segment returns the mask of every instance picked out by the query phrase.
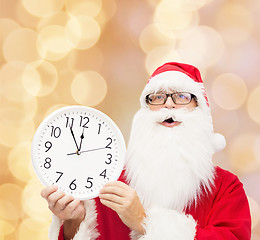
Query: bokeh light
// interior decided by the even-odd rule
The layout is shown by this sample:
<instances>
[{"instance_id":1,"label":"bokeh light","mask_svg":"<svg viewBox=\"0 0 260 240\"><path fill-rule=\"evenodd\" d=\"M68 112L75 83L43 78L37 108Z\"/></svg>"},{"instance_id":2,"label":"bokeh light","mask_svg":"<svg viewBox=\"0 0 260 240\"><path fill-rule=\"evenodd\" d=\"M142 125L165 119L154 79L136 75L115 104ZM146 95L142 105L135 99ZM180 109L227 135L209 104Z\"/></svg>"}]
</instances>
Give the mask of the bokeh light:
<instances>
[{"instance_id":1,"label":"bokeh light","mask_svg":"<svg viewBox=\"0 0 260 240\"><path fill-rule=\"evenodd\" d=\"M14 176L21 181L28 182L31 178L30 171L29 173L29 168L31 160L30 158L31 154L31 142L29 141L27 142L23 142L14 147L10 152L8 158L8 166L10 171L13 175Z\"/></svg>"},{"instance_id":2,"label":"bokeh light","mask_svg":"<svg viewBox=\"0 0 260 240\"><path fill-rule=\"evenodd\" d=\"M10 33L6 38L3 45L3 51L5 58L7 62L18 61L29 63L30 62L35 61L40 59L36 46L37 34L36 32L30 29L24 28L18 28Z\"/></svg>"},{"instance_id":3,"label":"bokeh light","mask_svg":"<svg viewBox=\"0 0 260 240\"><path fill-rule=\"evenodd\" d=\"M101 102L104 98L106 95L107 90L107 86L106 82L102 76L96 72L91 71L87 71L79 74L75 77L71 85L71 92L73 97L77 103L88 106L94 106Z\"/></svg>"},{"instance_id":4,"label":"bokeh light","mask_svg":"<svg viewBox=\"0 0 260 240\"><path fill-rule=\"evenodd\" d=\"M245 102L247 95L247 88L245 83L242 78L234 74L229 73L225 73L217 77L214 81L212 87L212 95L216 103L224 109L229 110L234 110L238 108Z\"/></svg>"},{"instance_id":5,"label":"bokeh light","mask_svg":"<svg viewBox=\"0 0 260 240\"><path fill-rule=\"evenodd\" d=\"M50 212L46 203L45 199L42 198L40 194L41 188L42 190L44 186L40 183L38 179L36 180L30 180L24 189L22 197L22 204L24 212L33 219L35 219L39 221L51 221L52 216Z\"/></svg>"},{"instance_id":6,"label":"bokeh light","mask_svg":"<svg viewBox=\"0 0 260 240\"><path fill-rule=\"evenodd\" d=\"M82 15L86 15L90 17L96 17L101 10L102 6L102 0L67 0L66 3L66 9L69 14L69 15L76 16Z\"/></svg>"},{"instance_id":7,"label":"bokeh light","mask_svg":"<svg viewBox=\"0 0 260 240\"><path fill-rule=\"evenodd\" d=\"M258 203L253 199L249 197L248 198L249 204L252 217L252 229L259 223L260 217L260 209Z\"/></svg>"},{"instance_id":8,"label":"bokeh light","mask_svg":"<svg viewBox=\"0 0 260 240\"><path fill-rule=\"evenodd\" d=\"M257 137L255 134L244 134L236 137L229 145L229 152L228 152L231 165L236 172L240 174L245 174L257 170L260 165L255 156L254 148Z\"/></svg>"},{"instance_id":9,"label":"bokeh light","mask_svg":"<svg viewBox=\"0 0 260 240\"><path fill-rule=\"evenodd\" d=\"M193 14L193 12L185 9L181 4L177 4L181 1L176 1L162 0L158 5L156 9L154 18L156 23L166 27L167 28L171 31L182 30L188 27L192 20Z\"/></svg>"},{"instance_id":10,"label":"bokeh light","mask_svg":"<svg viewBox=\"0 0 260 240\"><path fill-rule=\"evenodd\" d=\"M260 100L260 86L259 86L253 90L250 94L248 99L247 106L248 111L249 115L252 119L253 120L259 124L260 124L260 110L259 106Z\"/></svg>"},{"instance_id":11,"label":"bokeh light","mask_svg":"<svg viewBox=\"0 0 260 240\"><path fill-rule=\"evenodd\" d=\"M38 17L47 17L52 15L56 13L61 10L64 5L65 0L54 0L56 1L48 0L22 0L24 7L29 13Z\"/></svg>"},{"instance_id":12,"label":"bokeh light","mask_svg":"<svg viewBox=\"0 0 260 240\"><path fill-rule=\"evenodd\" d=\"M221 32L222 33L225 40L230 44L238 44L244 41L249 38L249 34L250 35L253 28L253 20L251 15L250 10L244 7L243 4L235 2L229 2L222 8L221 8L217 16L216 21L217 27Z\"/></svg>"},{"instance_id":13,"label":"bokeh light","mask_svg":"<svg viewBox=\"0 0 260 240\"><path fill-rule=\"evenodd\" d=\"M170 39L166 37L161 35L156 25L155 24L151 24L144 28L140 36L139 42L142 49L146 54L148 53L153 49L161 45L168 45L175 46L175 44L176 40Z\"/></svg>"},{"instance_id":14,"label":"bokeh light","mask_svg":"<svg viewBox=\"0 0 260 240\"><path fill-rule=\"evenodd\" d=\"M47 60L56 61L61 59L65 57L69 52L71 50L71 46L68 41L66 37L65 28L61 26L57 25L50 25L52 26L47 26L40 31L38 35L37 44L37 48L42 58Z\"/></svg>"},{"instance_id":15,"label":"bokeh light","mask_svg":"<svg viewBox=\"0 0 260 240\"><path fill-rule=\"evenodd\" d=\"M214 65L219 61L222 56L224 49L224 44L221 37L219 33L212 28L205 26L199 26L184 34L182 39L180 43L180 46L178 50L183 58L185 62L191 63L199 67L201 66L205 68L206 67L210 67Z\"/></svg>"},{"instance_id":16,"label":"bokeh light","mask_svg":"<svg viewBox=\"0 0 260 240\"><path fill-rule=\"evenodd\" d=\"M10 101L19 102L26 102L28 101L33 97L24 89L23 84L23 75L26 68L26 64L22 62L12 62L4 64L0 70L0 84L1 86L0 91L1 95L10 100Z\"/></svg>"},{"instance_id":17,"label":"bokeh light","mask_svg":"<svg viewBox=\"0 0 260 240\"><path fill-rule=\"evenodd\" d=\"M68 40L72 45L74 48L81 49L87 49L95 45L98 40L100 36L101 30L99 25L94 19L84 15L81 15L76 17L72 17L68 22L66 26L66 35L68 39Z\"/></svg>"}]
</instances>

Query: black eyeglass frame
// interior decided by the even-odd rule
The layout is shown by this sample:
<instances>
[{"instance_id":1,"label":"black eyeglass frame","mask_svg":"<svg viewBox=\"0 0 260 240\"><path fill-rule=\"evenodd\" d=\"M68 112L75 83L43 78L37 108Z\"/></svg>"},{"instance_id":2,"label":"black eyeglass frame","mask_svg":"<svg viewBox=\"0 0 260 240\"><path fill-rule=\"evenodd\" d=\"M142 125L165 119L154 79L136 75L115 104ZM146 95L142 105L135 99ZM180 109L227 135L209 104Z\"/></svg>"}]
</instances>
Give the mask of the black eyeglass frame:
<instances>
[{"instance_id":1,"label":"black eyeglass frame","mask_svg":"<svg viewBox=\"0 0 260 240\"><path fill-rule=\"evenodd\" d=\"M169 96L170 96L173 101L176 105L185 105L189 104L192 100L193 99L195 99L197 102L197 98L194 94L187 92L176 92L174 93L160 93L162 94L166 95L166 97L163 103L157 104L153 104L149 102L149 96L153 94L156 94L156 93L152 93L147 95L146 98L146 103L150 105L164 105L166 102ZM182 93L189 94L191 95L190 101L187 103L179 104L181 103L176 103L175 98L174 99L173 95L180 94ZM157 95L158 94L159 94L158 92Z\"/></svg>"}]
</instances>

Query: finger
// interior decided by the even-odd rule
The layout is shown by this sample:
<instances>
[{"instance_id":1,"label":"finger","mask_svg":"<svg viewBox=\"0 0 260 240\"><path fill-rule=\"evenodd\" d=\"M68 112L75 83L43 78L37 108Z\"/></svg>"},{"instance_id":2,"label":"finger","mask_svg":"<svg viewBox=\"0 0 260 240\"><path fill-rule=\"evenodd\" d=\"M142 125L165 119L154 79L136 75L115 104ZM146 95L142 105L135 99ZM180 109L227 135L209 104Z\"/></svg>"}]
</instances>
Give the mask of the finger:
<instances>
[{"instance_id":1,"label":"finger","mask_svg":"<svg viewBox=\"0 0 260 240\"><path fill-rule=\"evenodd\" d=\"M123 204L124 198L114 194L100 194L99 196L100 200L104 200L108 201L121 205Z\"/></svg>"},{"instance_id":2,"label":"finger","mask_svg":"<svg viewBox=\"0 0 260 240\"><path fill-rule=\"evenodd\" d=\"M44 199L47 199L49 195L50 195L59 189L58 188L58 187L54 185L50 185L52 186L48 186L43 189L42 188L41 195Z\"/></svg>"},{"instance_id":3,"label":"finger","mask_svg":"<svg viewBox=\"0 0 260 240\"><path fill-rule=\"evenodd\" d=\"M57 207L61 210L59 211L63 211L66 207L67 205L71 203L74 199L73 196L69 195L67 195L61 198L57 201L56 206Z\"/></svg>"},{"instance_id":4,"label":"finger","mask_svg":"<svg viewBox=\"0 0 260 240\"><path fill-rule=\"evenodd\" d=\"M66 205L64 210L63 210L65 214L71 217L73 216L73 212L75 212L75 211L79 205L80 204L80 200L76 199L75 199Z\"/></svg>"},{"instance_id":5,"label":"finger","mask_svg":"<svg viewBox=\"0 0 260 240\"><path fill-rule=\"evenodd\" d=\"M104 205L113 210L117 212L119 211L120 205L118 205L118 204L104 199L100 199L100 202Z\"/></svg>"},{"instance_id":6,"label":"finger","mask_svg":"<svg viewBox=\"0 0 260 240\"><path fill-rule=\"evenodd\" d=\"M106 186L104 187L100 190L100 194L111 194L116 195L120 197L125 197L127 193L125 192L127 191L117 186Z\"/></svg>"},{"instance_id":7,"label":"finger","mask_svg":"<svg viewBox=\"0 0 260 240\"><path fill-rule=\"evenodd\" d=\"M116 186L123 189L128 190L130 187L126 184L120 181L116 181L112 182L109 182L103 186L106 186L104 187L109 186Z\"/></svg>"},{"instance_id":8,"label":"finger","mask_svg":"<svg viewBox=\"0 0 260 240\"><path fill-rule=\"evenodd\" d=\"M59 200L65 196L65 193L59 190L57 190L57 191L51 194L47 197L48 205L49 203L49 207L52 211L53 207L54 209L56 205Z\"/></svg>"}]
</instances>

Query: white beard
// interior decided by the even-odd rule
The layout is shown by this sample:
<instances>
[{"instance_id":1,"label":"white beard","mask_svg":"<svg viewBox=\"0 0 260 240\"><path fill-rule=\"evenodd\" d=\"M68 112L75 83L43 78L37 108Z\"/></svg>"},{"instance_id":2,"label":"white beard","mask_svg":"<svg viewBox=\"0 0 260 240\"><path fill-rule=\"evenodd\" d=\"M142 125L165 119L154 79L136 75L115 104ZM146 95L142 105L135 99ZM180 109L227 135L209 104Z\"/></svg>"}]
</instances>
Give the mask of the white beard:
<instances>
[{"instance_id":1,"label":"white beard","mask_svg":"<svg viewBox=\"0 0 260 240\"><path fill-rule=\"evenodd\" d=\"M192 202L197 201L202 189L210 191L214 178L214 167L212 161L212 156L214 152L212 119L209 113L205 113L198 107L192 110L188 110L185 108L169 110L164 108L159 111L152 111L148 109L140 109L136 114L134 118L129 144L126 156L126 170L127 180L131 186L136 190L141 201L145 208L155 205L176 210L181 211L190 206ZM180 125L170 128L158 124L171 116L174 120L182 122Z\"/></svg>"}]
</instances>

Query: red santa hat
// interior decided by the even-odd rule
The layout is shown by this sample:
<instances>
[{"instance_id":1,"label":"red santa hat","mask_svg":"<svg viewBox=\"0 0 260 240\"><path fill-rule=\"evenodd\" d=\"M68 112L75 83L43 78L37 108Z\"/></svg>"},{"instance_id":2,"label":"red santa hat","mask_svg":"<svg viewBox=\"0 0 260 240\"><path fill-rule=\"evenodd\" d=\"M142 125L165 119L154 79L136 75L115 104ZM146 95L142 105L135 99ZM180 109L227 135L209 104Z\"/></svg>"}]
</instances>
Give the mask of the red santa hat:
<instances>
[{"instance_id":1,"label":"red santa hat","mask_svg":"<svg viewBox=\"0 0 260 240\"><path fill-rule=\"evenodd\" d=\"M151 93L154 93L160 90L165 90L181 92L189 92L195 95L197 99L198 107L202 109L207 115L211 117L211 114L209 106L208 100L200 72L197 68L192 65L174 62L168 62L159 67L154 71L144 89L141 95L140 101L143 108L148 108L146 101L146 96ZM224 148L226 144L225 139L222 135L214 133L214 143L216 151L220 151Z\"/></svg>"}]
</instances>

